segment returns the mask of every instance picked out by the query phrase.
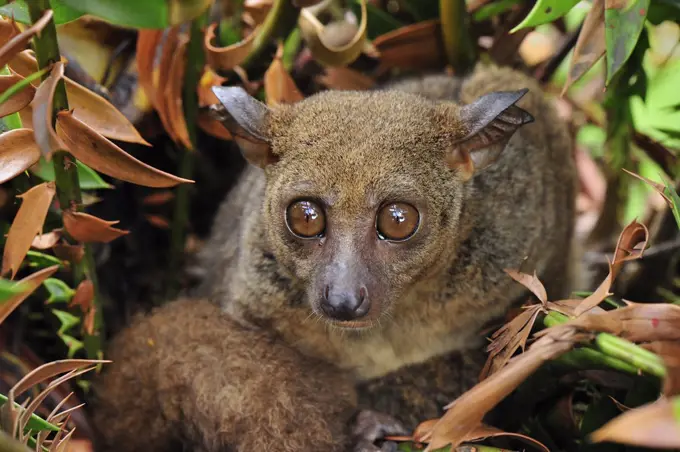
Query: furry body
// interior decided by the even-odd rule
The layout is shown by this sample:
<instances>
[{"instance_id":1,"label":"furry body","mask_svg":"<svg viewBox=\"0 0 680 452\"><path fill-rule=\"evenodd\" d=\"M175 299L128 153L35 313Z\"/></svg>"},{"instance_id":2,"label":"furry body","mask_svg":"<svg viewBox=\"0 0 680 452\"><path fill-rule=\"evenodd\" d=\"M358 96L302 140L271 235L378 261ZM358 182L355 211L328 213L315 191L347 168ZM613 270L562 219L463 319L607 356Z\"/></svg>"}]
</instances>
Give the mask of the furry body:
<instances>
[{"instance_id":1,"label":"furry body","mask_svg":"<svg viewBox=\"0 0 680 452\"><path fill-rule=\"evenodd\" d=\"M266 121L266 133L278 162L263 169L250 166L220 209L202 259L207 275L196 296L213 302L186 300L169 304L136 323L116 340L111 350L115 363L101 380L99 418L105 446L112 447L126 441L118 450L150 450L151 439L136 444L140 419L153 419L152 437L168 438L206 450L343 450L351 439L344 427L355 408L375 405L413 426L416 419L404 419L402 414L418 412L408 406L413 399L425 416L473 384L481 360L467 357L482 352L480 328L526 296L526 291L503 272L507 267L539 275L551 298L563 296L569 288L571 243L576 183L570 136L534 80L508 69L481 67L464 80L441 76L395 83L385 90L366 92L327 92L276 110ZM530 91L516 104L537 119L514 132L497 162L467 180L443 163L447 149L468 126L455 121L459 107L493 91L518 90L527 87ZM342 252L367 264L369 290L383 311L366 330L341 329L321 320L310 307L318 291L314 281L338 271L334 259ZM292 187L324 195L328 201L328 218L338 229L314 246L284 237L279 209ZM363 222L379 199L392 195L410 198L423 214L423 227L413 244L386 244L362 235ZM399 403L390 403L380 387L397 388ZM426 375L434 375L431 394L445 393L426 402ZM130 386L141 387L141 402L131 401Z\"/></svg>"}]
</instances>

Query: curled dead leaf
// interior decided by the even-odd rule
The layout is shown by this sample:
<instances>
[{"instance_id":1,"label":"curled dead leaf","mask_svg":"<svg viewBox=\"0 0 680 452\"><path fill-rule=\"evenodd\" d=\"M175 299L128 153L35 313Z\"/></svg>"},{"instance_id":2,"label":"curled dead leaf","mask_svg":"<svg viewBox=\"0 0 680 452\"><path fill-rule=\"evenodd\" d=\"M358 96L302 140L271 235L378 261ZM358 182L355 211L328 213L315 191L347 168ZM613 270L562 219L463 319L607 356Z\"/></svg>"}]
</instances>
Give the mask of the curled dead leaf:
<instances>
[{"instance_id":1,"label":"curled dead leaf","mask_svg":"<svg viewBox=\"0 0 680 452\"><path fill-rule=\"evenodd\" d=\"M154 87L154 79L153 75L156 52L158 46L163 36L163 30L159 29L143 29L138 32L136 47L136 55L135 53L139 84L152 105L156 108L156 95Z\"/></svg>"},{"instance_id":2,"label":"curled dead leaf","mask_svg":"<svg viewBox=\"0 0 680 452\"><path fill-rule=\"evenodd\" d=\"M33 248L43 250L49 249L57 244L61 237L61 230L55 230L48 233L37 235L33 240L31 246Z\"/></svg>"},{"instance_id":3,"label":"curled dead leaf","mask_svg":"<svg viewBox=\"0 0 680 452\"><path fill-rule=\"evenodd\" d=\"M678 416L680 412L680 397L670 398L663 397L656 402L626 411L609 422L591 434L592 442L601 442L606 441L651 448L680 449L680 420Z\"/></svg>"},{"instance_id":4,"label":"curled dead leaf","mask_svg":"<svg viewBox=\"0 0 680 452\"><path fill-rule=\"evenodd\" d=\"M108 140L84 123L79 120L70 112L59 112L57 119L57 132L67 145L70 152L79 160L86 165L102 173L121 180L144 186L160 188L172 187L181 183L193 183L193 181L181 178L159 170L148 165L136 159Z\"/></svg>"},{"instance_id":5,"label":"curled dead leaf","mask_svg":"<svg viewBox=\"0 0 680 452\"><path fill-rule=\"evenodd\" d=\"M668 303L638 303L628 302L628 306L608 311L594 312L587 312L576 318L562 325L538 332L535 336L540 336L551 330L567 330L574 327L593 332L606 332L634 342L640 342L674 340L680 340L680 306Z\"/></svg>"},{"instance_id":6,"label":"curled dead leaf","mask_svg":"<svg viewBox=\"0 0 680 452\"><path fill-rule=\"evenodd\" d=\"M32 38L40 32L49 22L52 18L53 14L53 10L46 10L40 19L33 24L33 25L17 35L14 36L0 47L0 67L4 67L16 54L24 50Z\"/></svg>"},{"instance_id":7,"label":"curled dead leaf","mask_svg":"<svg viewBox=\"0 0 680 452\"><path fill-rule=\"evenodd\" d=\"M21 294L17 294L0 305L0 324L27 298L43 283L43 281L51 276L60 268L56 265L41 270L30 275L17 282L25 289Z\"/></svg>"},{"instance_id":8,"label":"curled dead leaf","mask_svg":"<svg viewBox=\"0 0 680 452\"><path fill-rule=\"evenodd\" d=\"M21 205L10 227L4 249L1 275L11 272L12 280L25 257L34 239L41 231L51 203L56 191L54 182L46 182L32 188L18 197L23 200Z\"/></svg>"},{"instance_id":9,"label":"curled dead leaf","mask_svg":"<svg viewBox=\"0 0 680 452\"><path fill-rule=\"evenodd\" d=\"M579 316L588 311L596 307L609 296L613 295L609 291L613 282L614 276L612 265L609 263L609 272L607 276L594 292L579 303L574 310L574 315Z\"/></svg>"},{"instance_id":10,"label":"curled dead leaf","mask_svg":"<svg viewBox=\"0 0 680 452\"><path fill-rule=\"evenodd\" d=\"M16 129L0 134L0 184L4 183L25 171L39 160L40 156L40 150L35 142L33 130L23 128L21 129Z\"/></svg>"},{"instance_id":11,"label":"curled dead leaf","mask_svg":"<svg viewBox=\"0 0 680 452\"><path fill-rule=\"evenodd\" d=\"M2 19L0 19L0 42L5 43L21 32L17 26L16 22Z\"/></svg>"},{"instance_id":12,"label":"curled dead leaf","mask_svg":"<svg viewBox=\"0 0 680 452\"><path fill-rule=\"evenodd\" d=\"M493 341L487 348L489 355L484 367L481 372L480 377L480 381L485 379L490 375L496 372L506 364L520 347L524 350L529 336L538 315L543 309L543 305L537 304L528 308L495 332L491 337Z\"/></svg>"},{"instance_id":13,"label":"curled dead leaf","mask_svg":"<svg viewBox=\"0 0 680 452\"><path fill-rule=\"evenodd\" d=\"M165 86L165 91L163 94L165 98L165 103L167 107L168 123L174 130L174 134L182 145L189 150L193 150L193 145L190 140L183 109L183 96L182 89L184 77L186 58L186 50L189 40L187 36L181 36L173 55L168 78L168 82Z\"/></svg>"},{"instance_id":14,"label":"curled dead leaf","mask_svg":"<svg viewBox=\"0 0 680 452\"><path fill-rule=\"evenodd\" d=\"M605 9L604 0L593 0L591 8L583 23L583 25L574 48L573 54L570 61L566 80L561 95L564 96L568 89L588 71L598 60L604 56L606 51L605 28L605 19L604 21Z\"/></svg>"},{"instance_id":15,"label":"curled dead leaf","mask_svg":"<svg viewBox=\"0 0 680 452\"><path fill-rule=\"evenodd\" d=\"M527 274L511 269L505 269L504 272L516 281L528 288L539 300L544 306L547 301L547 293L544 286L538 278L536 272L532 275Z\"/></svg>"},{"instance_id":16,"label":"curled dead leaf","mask_svg":"<svg viewBox=\"0 0 680 452\"><path fill-rule=\"evenodd\" d=\"M425 68L439 67L446 58L441 37L441 29L439 20L428 20L405 26L382 35L373 40L373 45L380 54L380 67L379 72L394 68L421 70Z\"/></svg>"},{"instance_id":17,"label":"curled dead leaf","mask_svg":"<svg viewBox=\"0 0 680 452\"><path fill-rule=\"evenodd\" d=\"M64 261L71 262L77 264L82 261L85 252L83 244L78 244L72 245L64 243L59 243L53 246L53 250L54 254L60 259Z\"/></svg>"},{"instance_id":18,"label":"curled dead leaf","mask_svg":"<svg viewBox=\"0 0 680 452\"><path fill-rule=\"evenodd\" d=\"M64 74L64 66L62 62L56 62L53 66L48 77L42 82L37 90L32 104L33 108L32 118L35 140L45 158L49 161L53 153L58 151L67 150L66 146L57 135L53 127L53 100L57 86Z\"/></svg>"},{"instance_id":19,"label":"curled dead leaf","mask_svg":"<svg viewBox=\"0 0 680 452\"><path fill-rule=\"evenodd\" d=\"M448 411L444 415L434 426L429 434L424 435L423 441L429 442L426 451L437 450L450 444L455 448L468 437L480 425L485 414L509 394L546 361L557 357L571 349L577 341L583 339L574 328L557 331L551 327L550 333L533 343L528 350L512 359L507 365L472 388L446 407Z\"/></svg>"},{"instance_id":20,"label":"curled dead leaf","mask_svg":"<svg viewBox=\"0 0 680 452\"><path fill-rule=\"evenodd\" d=\"M142 137L136 129L125 116L118 109L105 99L67 77L63 77L70 107L74 110L74 115L107 138L150 146ZM9 66L21 76L26 77L38 70L37 61L29 49L18 54L10 61ZM22 114L22 120L27 127L35 128L24 121L24 115ZM35 99L26 109L36 106ZM39 81L34 81L33 85L38 86Z\"/></svg>"},{"instance_id":21,"label":"curled dead leaf","mask_svg":"<svg viewBox=\"0 0 680 452\"><path fill-rule=\"evenodd\" d=\"M150 215L150 214L144 216L147 221L152 225L158 228L163 229L169 229L170 225L169 221L165 218L161 216L157 215Z\"/></svg>"},{"instance_id":22,"label":"curled dead leaf","mask_svg":"<svg viewBox=\"0 0 680 452\"><path fill-rule=\"evenodd\" d=\"M94 303L93 305L95 293L94 290L94 286L91 280L87 279L81 281L77 288L68 306L73 307L78 306L84 314L94 307Z\"/></svg>"},{"instance_id":23,"label":"curled dead leaf","mask_svg":"<svg viewBox=\"0 0 680 452\"><path fill-rule=\"evenodd\" d=\"M36 91L34 87L30 85L28 85L13 95L6 101L0 104L0 118L17 112L26 107L32 101ZM23 80L23 77L15 73L11 75L4 75L0 76L0 93L3 93L22 80Z\"/></svg>"},{"instance_id":24,"label":"curled dead leaf","mask_svg":"<svg viewBox=\"0 0 680 452\"><path fill-rule=\"evenodd\" d=\"M175 129L170 122L168 108L168 99L165 95L166 87L170 82L169 77L163 76L170 73L173 57L179 43L180 36L179 31L179 27L172 27L167 32L163 45L157 72L155 94L155 107L161 121L165 130L174 142L178 142L178 138L175 133Z\"/></svg>"},{"instance_id":25,"label":"curled dead leaf","mask_svg":"<svg viewBox=\"0 0 680 452\"><path fill-rule=\"evenodd\" d=\"M87 213L64 211L63 216L63 220L64 228L69 235L77 241L86 243L93 242L107 243L121 236L128 234L130 232L112 227L112 225L119 223L119 221L106 221Z\"/></svg>"},{"instance_id":26,"label":"curled dead leaf","mask_svg":"<svg viewBox=\"0 0 680 452\"><path fill-rule=\"evenodd\" d=\"M322 24L310 9L302 9L298 20L298 24L303 37L313 56L317 61L326 66L345 66L356 60L365 49L372 49L366 40L367 30L367 13L366 0L361 0L361 18L358 28L354 29L343 23L329 27ZM348 38L345 33L347 29L351 30L355 33Z\"/></svg>"},{"instance_id":27,"label":"curled dead leaf","mask_svg":"<svg viewBox=\"0 0 680 452\"><path fill-rule=\"evenodd\" d=\"M209 65L216 69L225 71L230 70L242 63L250 53L254 43L255 38L260 31L260 26L256 27L246 38L239 42L225 47L217 47L212 44L215 37L215 30L218 24L214 23L207 27L204 37L204 46L206 53L206 58Z\"/></svg>"},{"instance_id":28,"label":"curled dead leaf","mask_svg":"<svg viewBox=\"0 0 680 452\"><path fill-rule=\"evenodd\" d=\"M619 237L615 250L614 258L612 265L613 278L615 278L623 263L628 261L642 258L644 250L647 246L649 235L648 228L644 225L634 220L624 228Z\"/></svg>"},{"instance_id":29,"label":"curled dead leaf","mask_svg":"<svg viewBox=\"0 0 680 452\"><path fill-rule=\"evenodd\" d=\"M144 197L142 200L142 205L152 206L161 205L165 204L174 199L174 192L167 190L163 190Z\"/></svg>"},{"instance_id":30,"label":"curled dead leaf","mask_svg":"<svg viewBox=\"0 0 680 452\"><path fill-rule=\"evenodd\" d=\"M279 43L276 55L264 75L264 87L268 106L283 103L293 103L302 100L304 97L300 92L294 81L285 68L282 61L283 49L282 43Z\"/></svg>"}]
</instances>

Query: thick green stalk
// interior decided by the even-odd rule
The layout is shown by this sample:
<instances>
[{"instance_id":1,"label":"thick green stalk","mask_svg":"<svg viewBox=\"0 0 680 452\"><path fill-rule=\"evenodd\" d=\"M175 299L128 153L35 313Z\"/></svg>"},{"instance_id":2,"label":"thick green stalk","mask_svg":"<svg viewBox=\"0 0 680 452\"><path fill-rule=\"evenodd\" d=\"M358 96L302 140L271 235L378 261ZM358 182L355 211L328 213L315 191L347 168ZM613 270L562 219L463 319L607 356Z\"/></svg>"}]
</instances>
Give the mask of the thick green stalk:
<instances>
[{"instance_id":1,"label":"thick green stalk","mask_svg":"<svg viewBox=\"0 0 680 452\"><path fill-rule=\"evenodd\" d=\"M586 360L632 374L638 374L640 370L663 379L667 371L662 360L659 356L627 340L608 333L598 333L595 338L595 345L598 350L587 347L579 350L590 350L582 353L578 357L582 363ZM543 322L546 327L551 327L563 324L571 320L568 316L552 310L545 317ZM569 353L577 352L575 350Z\"/></svg>"},{"instance_id":2,"label":"thick green stalk","mask_svg":"<svg viewBox=\"0 0 680 452\"><path fill-rule=\"evenodd\" d=\"M10 130L22 128L22 122L18 113L14 113L4 117L2 120L7 128ZM0 75L12 75L8 67L4 66L4 67L0 68Z\"/></svg>"},{"instance_id":3,"label":"thick green stalk","mask_svg":"<svg viewBox=\"0 0 680 452\"><path fill-rule=\"evenodd\" d=\"M197 139L198 100L197 89L205 62L205 56L203 48L203 33L208 17L208 10L204 14L192 21L190 31L190 39L187 49L187 60L182 92L184 114L187 126L189 138L195 150L198 146ZM169 279L167 286L167 295L172 297L178 289L178 276L186 237L186 232L189 216L191 186L187 184L180 184L177 188L175 201L173 222L171 228L171 246ZM194 152L183 148L179 172L180 177L191 179L193 176L195 160Z\"/></svg>"},{"instance_id":4,"label":"thick green stalk","mask_svg":"<svg viewBox=\"0 0 680 452\"><path fill-rule=\"evenodd\" d=\"M248 70L257 64L270 43L278 38L285 39L296 26L300 10L292 5L292 0L276 0L267 16L258 34L254 39L253 47L250 53L241 65L244 69Z\"/></svg>"},{"instance_id":5,"label":"thick green stalk","mask_svg":"<svg viewBox=\"0 0 680 452\"><path fill-rule=\"evenodd\" d=\"M448 61L457 75L464 75L472 70L477 60L477 49L470 28L470 16L467 11L466 0L440 0L440 16L442 37Z\"/></svg>"},{"instance_id":6,"label":"thick green stalk","mask_svg":"<svg viewBox=\"0 0 680 452\"><path fill-rule=\"evenodd\" d=\"M75 158L67 152L63 151L54 152L52 157L55 173L57 196L61 209L74 208L82 211L82 200ZM94 335L85 337L87 356L92 359L97 358L103 346L103 320L93 258L90 247L85 244L85 257L79 262L72 262L75 283L77 284L87 276L91 279L95 289L95 295L92 306L96 309ZM55 22L51 19L40 34L34 38L34 48L39 68L44 69L61 59L57 38ZM62 79L57 85L53 99L53 118L56 123L57 112L69 109L68 99L64 83ZM48 0L27 0L31 21L34 23L42 17L45 11L51 8ZM50 73L44 73L42 80L48 77Z\"/></svg>"}]
</instances>

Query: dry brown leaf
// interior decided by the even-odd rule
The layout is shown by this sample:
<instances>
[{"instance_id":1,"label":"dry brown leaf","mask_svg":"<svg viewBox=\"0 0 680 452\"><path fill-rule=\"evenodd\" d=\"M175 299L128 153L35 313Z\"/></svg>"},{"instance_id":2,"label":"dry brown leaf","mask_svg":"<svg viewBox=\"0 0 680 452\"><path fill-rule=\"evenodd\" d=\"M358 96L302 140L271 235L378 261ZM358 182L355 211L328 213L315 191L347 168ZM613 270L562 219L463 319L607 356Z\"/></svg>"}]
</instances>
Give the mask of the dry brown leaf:
<instances>
[{"instance_id":1,"label":"dry brown leaf","mask_svg":"<svg viewBox=\"0 0 680 452\"><path fill-rule=\"evenodd\" d=\"M174 142L178 142L178 138L173 127L169 119L167 100L165 93L167 84L170 83L169 77L166 76L170 71L174 54L180 39L179 27L173 27L168 30L162 48L159 64L156 74L156 78L155 99L156 103L155 107L165 130Z\"/></svg>"},{"instance_id":2,"label":"dry brown leaf","mask_svg":"<svg viewBox=\"0 0 680 452\"><path fill-rule=\"evenodd\" d=\"M536 271L532 277L532 275L526 274L515 270L509 269L503 270L512 278L516 281L523 285L531 291L539 300L544 306L547 301L547 293L543 285L537 276Z\"/></svg>"},{"instance_id":3,"label":"dry brown leaf","mask_svg":"<svg viewBox=\"0 0 680 452\"><path fill-rule=\"evenodd\" d=\"M39 160L40 156L40 151L35 141L33 130L23 128L21 129L16 129L0 134L0 184L4 183L25 171Z\"/></svg>"},{"instance_id":4,"label":"dry brown leaf","mask_svg":"<svg viewBox=\"0 0 680 452\"><path fill-rule=\"evenodd\" d=\"M43 250L49 249L56 245L61 237L61 230L55 230L48 233L37 235L33 240L31 246L33 248Z\"/></svg>"},{"instance_id":5,"label":"dry brown leaf","mask_svg":"<svg viewBox=\"0 0 680 452\"><path fill-rule=\"evenodd\" d=\"M271 9L273 1L271 0L246 0L243 5L244 9L244 21L247 21L247 16L250 16L252 25L255 26L263 23Z\"/></svg>"},{"instance_id":6,"label":"dry brown leaf","mask_svg":"<svg viewBox=\"0 0 680 452\"><path fill-rule=\"evenodd\" d=\"M56 265L41 270L30 275L17 282L21 284L25 291L12 297L0 305L0 324L2 324L7 317L27 298L43 283L43 281L51 276L60 268Z\"/></svg>"},{"instance_id":7,"label":"dry brown leaf","mask_svg":"<svg viewBox=\"0 0 680 452\"><path fill-rule=\"evenodd\" d=\"M107 138L150 146L150 143L143 139L139 133L126 117L115 107L105 99L67 77L63 77L70 108L75 111L73 115ZM26 77L38 70L37 61L31 51L27 50L16 55L8 65L21 76ZM35 128L24 120L24 115L21 115L25 127ZM36 101L32 102L27 108L34 107ZM32 82L34 86L38 86L39 81Z\"/></svg>"},{"instance_id":8,"label":"dry brown leaf","mask_svg":"<svg viewBox=\"0 0 680 452\"><path fill-rule=\"evenodd\" d=\"M121 236L128 234L130 232L111 227L120 221L106 221L87 213L64 211L62 218L65 230L72 238L80 242L88 243L93 242L107 243Z\"/></svg>"},{"instance_id":9,"label":"dry brown leaf","mask_svg":"<svg viewBox=\"0 0 680 452\"><path fill-rule=\"evenodd\" d=\"M64 243L60 243L62 244L57 244L53 247L53 251L56 256L63 261L72 262L76 264L82 261L84 254L84 245L80 244L72 245Z\"/></svg>"},{"instance_id":10,"label":"dry brown leaf","mask_svg":"<svg viewBox=\"0 0 680 452\"><path fill-rule=\"evenodd\" d=\"M154 109L157 105L156 96L156 92L154 86L154 64L156 56L156 51L161 41L163 34L163 29L141 29L138 33L136 48L136 61L139 83Z\"/></svg>"},{"instance_id":11,"label":"dry brown leaf","mask_svg":"<svg viewBox=\"0 0 680 452\"><path fill-rule=\"evenodd\" d=\"M566 81L561 94L562 97L571 86L585 74L598 60L604 56L606 51L605 32L605 22L604 18L605 10L604 0L593 0L591 8L583 23L582 29L577 40L570 62Z\"/></svg>"},{"instance_id":12,"label":"dry brown leaf","mask_svg":"<svg viewBox=\"0 0 680 452\"><path fill-rule=\"evenodd\" d=\"M495 332L492 336L493 341L487 348L489 355L484 367L481 372L479 377L480 381L485 379L490 375L496 372L506 364L520 347L524 350L526 343L536 319L538 315L543 309L542 305L537 304L528 308Z\"/></svg>"},{"instance_id":13,"label":"dry brown leaf","mask_svg":"<svg viewBox=\"0 0 680 452\"><path fill-rule=\"evenodd\" d=\"M593 332L607 332L634 342L642 342L676 340L680 340L680 305L665 303L638 303L628 302L628 306L598 313L588 312L566 323L536 333L537 338L552 330L567 330L574 327Z\"/></svg>"},{"instance_id":14,"label":"dry brown leaf","mask_svg":"<svg viewBox=\"0 0 680 452\"><path fill-rule=\"evenodd\" d=\"M317 77L317 81L328 88L338 90L367 90L372 88L376 82L370 77L357 71L347 67L327 67L324 74Z\"/></svg>"},{"instance_id":15,"label":"dry brown leaf","mask_svg":"<svg viewBox=\"0 0 680 452\"><path fill-rule=\"evenodd\" d=\"M0 19L0 42L5 43L21 32L17 26L16 22L2 19Z\"/></svg>"},{"instance_id":16,"label":"dry brown leaf","mask_svg":"<svg viewBox=\"0 0 680 452\"><path fill-rule=\"evenodd\" d=\"M62 62L56 62L51 69L50 74L40 85L36 92L32 105L33 108L32 119L35 140L41 151L49 162L53 153L62 150L67 150L66 146L57 135L53 127L53 99L56 89L58 83L64 75L64 66Z\"/></svg>"},{"instance_id":17,"label":"dry brown leaf","mask_svg":"<svg viewBox=\"0 0 680 452\"><path fill-rule=\"evenodd\" d=\"M571 349L576 342L582 339L573 328L557 331L550 327L549 334L536 341L527 351L514 358L504 367L497 372L475 386L446 407L448 411L444 415L435 425L431 433L422 438L430 443L425 451L437 450L450 444L456 447L478 427L486 413L490 410L511 392L546 361L553 359Z\"/></svg>"},{"instance_id":18,"label":"dry brown leaf","mask_svg":"<svg viewBox=\"0 0 680 452\"><path fill-rule=\"evenodd\" d=\"M282 103L294 103L303 100L304 97L299 90L291 76L286 70L282 62L283 48L283 44L279 43L275 57L264 75L264 88L268 105L276 105Z\"/></svg>"},{"instance_id":19,"label":"dry brown leaf","mask_svg":"<svg viewBox=\"0 0 680 452\"><path fill-rule=\"evenodd\" d=\"M660 448L675 449L680 448L680 420L677 413L680 412L680 396L671 399L663 397L657 401L625 412L612 420L591 434L591 441L596 442L607 441L651 448Z\"/></svg>"},{"instance_id":20,"label":"dry brown leaf","mask_svg":"<svg viewBox=\"0 0 680 452\"><path fill-rule=\"evenodd\" d=\"M170 225L168 220L165 218L161 216L148 214L149 215L145 215L145 219L152 225L161 229L169 229Z\"/></svg>"},{"instance_id":21,"label":"dry brown leaf","mask_svg":"<svg viewBox=\"0 0 680 452\"><path fill-rule=\"evenodd\" d=\"M545 445L534 439L528 436L517 433L507 432L484 424L480 424L475 428L464 438L463 442L472 442L481 441L488 438L497 437L509 437L516 438L526 443L533 445L537 449L547 452L551 452ZM432 419L420 423L416 428L412 437L407 439L419 443L423 442L421 439L429 435L439 419ZM392 438L385 438L389 440Z\"/></svg>"},{"instance_id":22,"label":"dry brown leaf","mask_svg":"<svg viewBox=\"0 0 680 452\"><path fill-rule=\"evenodd\" d=\"M164 190L152 194L147 196L142 199L142 205L153 206L165 204L174 199L174 193L169 190Z\"/></svg>"},{"instance_id":23,"label":"dry brown leaf","mask_svg":"<svg viewBox=\"0 0 680 452\"><path fill-rule=\"evenodd\" d=\"M680 341L657 341L641 345L642 347L653 352L662 358L667 372L664 381L663 394L669 397L672 396L680 395Z\"/></svg>"},{"instance_id":24,"label":"dry brown leaf","mask_svg":"<svg viewBox=\"0 0 680 452\"><path fill-rule=\"evenodd\" d=\"M635 219L623 229L619 237L615 250L614 259L611 265L613 275L612 279L615 278L624 262L642 258L644 250L647 246L649 235L647 227L643 224L639 223Z\"/></svg>"},{"instance_id":25,"label":"dry brown leaf","mask_svg":"<svg viewBox=\"0 0 680 452\"><path fill-rule=\"evenodd\" d=\"M11 272L11 278L13 279L25 257L34 239L41 231L51 203L56 191L54 182L46 182L32 188L23 194L18 196L23 201L10 227L4 249L1 275Z\"/></svg>"},{"instance_id":26,"label":"dry brown leaf","mask_svg":"<svg viewBox=\"0 0 680 452\"><path fill-rule=\"evenodd\" d=\"M144 186L160 188L172 187L181 183L193 183L193 181L181 178L159 170L139 161L99 134L94 130L76 118L69 112L59 112L57 119L57 132L67 145L70 152L79 160L86 165L102 173L121 180Z\"/></svg>"},{"instance_id":27,"label":"dry brown leaf","mask_svg":"<svg viewBox=\"0 0 680 452\"><path fill-rule=\"evenodd\" d=\"M4 67L16 54L24 50L33 37L39 33L49 22L52 18L53 14L52 10L47 10L43 13L42 17L31 26L5 43L0 48L0 67Z\"/></svg>"},{"instance_id":28,"label":"dry brown leaf","mask_svg":"<svg viewBox=\"0 0 680 452\"><path fill-rule=\"evenodd\" d=\"M366 0L360 0L361 8L361 18L358 26L345 21L336 21L324 26L310 9L301 9L297 24L304 39L315 60L326 66L346 66L354 61L365 51L375 54L375 48L367 42L367 13Z\"/></svg>"},{"instance_id":29,"label":"dry brown leaf","mask_svg":"<svg viewBox=\"0 0 680 452\"><path fill-rule=\"evenodd\" d=\"M670 198L665 194L665 187L663 184L656 182L637 174L627 170L623 168L623 171L634 177L635 177L651 186L658 194L660 194L670 207L672 207L672 202Z\"/></svg>"},{"instance_id":30,"label":"dry brown leaf","mask_svg":"<svg viewBox=\"0 0 680 452\"><path fill-rule=\"evenodd\" d=\"M380 67L382 71L392 68L411 69L418 70L440 66L446 59L441 38L440 20L428 20L405 26L377 37L372 44L380 54Z\"/></svg>"},{"instance_id":31,"label":"dry brown leaf","mask_svg":"<svg viewBox=\"0 0 680 452\"><path fill-rule=\"evenodd\" d=\"M246 38L239 42L225 47L216 47L211 43L215 37L215 30L218 24L214 23L207 27L204 37L204 46L206 53L206 58L209 65L215 69L225 71L230 70L239 65L243 62L251 51L255 37L260 33L260 26L256 27Z\"/></svg>"},{"instance_id":32,"label":"dry brown leaf","mask_svg":"<svg viewBox=\"0 0 680 452\"><path fill-rule=\"evenodd\" d=\"M32 101L36 91L34 87L29 84L20 91L11 96L8 100L0 104L0 118L17 112L29 105L31 101ZM0 75L0 93L3 93L17 83L24 79L23 77L13 72L12 75Z\"/></svg>"},{"instance_id":33,"label":"dry brown leaf","mask_svg":"<svg viewBox=\"0 0 680 452\"><path fill-rule=\"evenodd\" d=\"M181 36L173 55L168 77L169 79L166 85L163 94L167 111L169 125L174 129L174 135L185 148L189 150L194 149L190 139L184 115L183 106L183 97L182 88L184 79L186 50L189 40L187 36Z\"/></svg>"},{"instance_id":34,"label":"dry brown leaf","mask_svg":"<svg viewBox=\"0 0 680 452\"><path fill-rule=\"evenodd\" d=\"M579 316L588 311L596 307L606 298L612 295L609 291L613 282L614 274L611 263L609 265L609 272L607 276L594 292L579 303L574 310L574 315Z\"/></svg>"}]
</instances>

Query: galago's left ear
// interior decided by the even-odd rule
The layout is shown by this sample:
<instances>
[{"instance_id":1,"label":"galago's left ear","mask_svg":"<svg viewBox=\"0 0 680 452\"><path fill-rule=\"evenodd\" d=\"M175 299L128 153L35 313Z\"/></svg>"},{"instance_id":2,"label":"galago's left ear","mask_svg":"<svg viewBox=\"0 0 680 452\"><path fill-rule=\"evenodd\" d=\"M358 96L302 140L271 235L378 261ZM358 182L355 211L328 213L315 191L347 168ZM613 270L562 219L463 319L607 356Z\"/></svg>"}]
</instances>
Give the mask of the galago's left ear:
<instances>
[{"instance_id":1,"label":"galago's left ear","mask_svg":"<svg viewBox=\"0 0 680 452\"><path fill-rule=\"evenodd\" d=\"M446 156L447 164L452 168L458 168L464 180L470 179L475 173L488 167L498 159L510 139L519 127L534 121L532 115L515 105L528 91L526 88L518 91L504 92L492 92L481 97L460 109L458 121L459 125L464 132L463 137L455 141Z\"/></svg>"}]
</instances>

